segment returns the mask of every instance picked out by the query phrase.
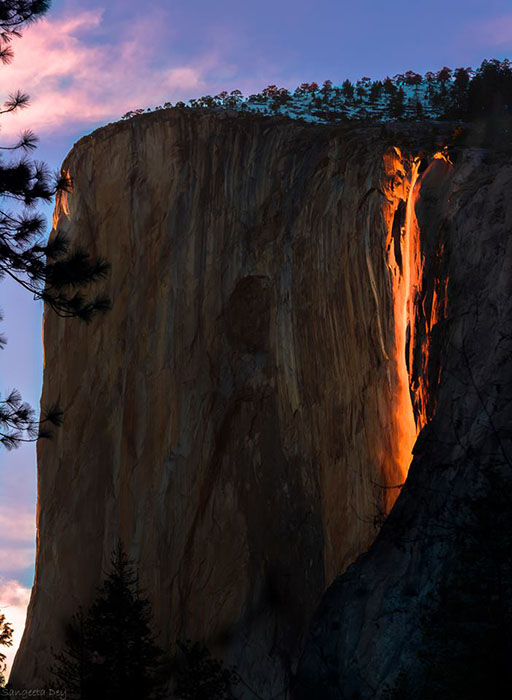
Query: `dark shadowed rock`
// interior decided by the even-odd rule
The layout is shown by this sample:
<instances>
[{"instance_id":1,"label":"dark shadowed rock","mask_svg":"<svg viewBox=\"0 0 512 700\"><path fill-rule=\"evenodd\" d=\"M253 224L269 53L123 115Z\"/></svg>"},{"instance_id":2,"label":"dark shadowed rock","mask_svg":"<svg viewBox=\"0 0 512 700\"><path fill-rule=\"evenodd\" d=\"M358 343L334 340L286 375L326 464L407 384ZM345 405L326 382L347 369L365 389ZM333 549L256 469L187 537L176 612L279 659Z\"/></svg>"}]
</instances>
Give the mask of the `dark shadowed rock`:
<instances>
[{"instance_id":1,"label":"dark shadowed rock","mask_svg":"<svg viewBox=\"0 0 512 700\"><path fill-rule=\"evenodd\" d=\"M492 514L494 497L489 487L489 469L510 485L511 456L510 447L512 364L512 300L512 203L507 194L512 188L512 165L475 148L463 152L453 168L437 160L424 175L417 207L424 259L423 309L437 279L447 279L447 317L433 328L429 343L429 358L422 370L427 381L440 376L428 422L418 438L407 482L395 506L372 547L332 584L315 614L296 679L294 697L300 699L346 700L380 698L402 669L417 679L423 639L421 622L441 582L449 581L458 548L471 531L474 509L483 507ZM482 549L493 546L491 529L480 533Z\"/></svg>"},{"instance_id":2,"label":"dark shadowed rock","mask_svg":"<svg viewBox=\"0 0 512 700\"><path fill-rule=\"evenodd\" d=\"M413 241L405 231L412 212L410 192L419 145L398 149L376 128L333 127L171 110L109 126L79 141L64 163L74 182L74 191L57 203L55 227L113 264L106 291L115 301L111 312L88 327L45 313L44 405L57 401L65 411L65 425L53 441L39 445L38 541L36 575L25 632L11 677L16 686L37 687L45 682L52 649L61 645L65 623L78 606L89 605L119 536L140 567L141 583L153 603L161 647L172 651L176 638L204 641L214 654L233 664L262 698L279 694L295 670L315 608L319 605L300 665L297 692L308 698L372 697L415 645L414 608L443 566L443 543L426 544L421 536L446 505L447 491L464 497L474 475L452 430L462 420L462 434L475 442L485 419L476 391L458 381L462 343L478 387L491 385L502 368L508 341L499 341L510 303L510 247L504 234L512 213L503 193L510 187L510 170L483 165L473 150L453 168L437 160L422 176L416 214L421 232L422 273L414 285L408 271ZM368 551L405 478L411 444L403 423L414 426L405 362L406 349L416 420L426 422L407 485L373 548ZM421 125L401 129L412 144L421 139ZM398 329L397 313L415 318ZM331 582L362 554L343 578Z\"/></svg>"}]
</instances>

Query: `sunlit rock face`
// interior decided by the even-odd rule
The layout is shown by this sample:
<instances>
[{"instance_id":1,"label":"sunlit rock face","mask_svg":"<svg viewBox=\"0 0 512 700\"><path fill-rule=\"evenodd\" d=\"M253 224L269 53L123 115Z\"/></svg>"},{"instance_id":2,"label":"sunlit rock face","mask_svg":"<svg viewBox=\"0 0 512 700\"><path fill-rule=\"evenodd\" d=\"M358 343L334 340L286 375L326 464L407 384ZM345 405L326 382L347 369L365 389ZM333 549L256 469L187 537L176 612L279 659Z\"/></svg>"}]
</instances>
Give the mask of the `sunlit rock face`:
<instances>
[{"instance_id":1,"label":"sunlit rock face","mask_svg":"<svg viewBox=\"0 0 512 700\"><path fill-rule=\"evenodd\" d=\"M293 697L297 700L382 699L400 671L405 669L413 683L419 668L423 639L420 620L441 581L450 576L457 549L475 529L474 510L484 504L487 513L493 514L489 476L507 481L510 470L511 385L512 317L512 201L507 195L512 186L511 162L483 150L469 148L461 152L453 166L437 158L421 176L416 189L415 209L420 235L422 279L415 330L415 353L410 365L413 403L423 429L417 440L407 482L373 546L330 586L314 617L299 666ZM489 531L481 532L481 547L490 547Z\"/></svg>"},{"instance_id":2,"label":"sunlit rock face","mask_svg":"<svg viewBox=\"0 0 512 700\"><path fill-rule=\"evenodd\" d=\"M281 691L293 672L313 613L328 585L373 542L377 527L393 503L406 474L415 429L412 403L397 410L397 396L403 396L403 352L408 329L397 330L395 314L412 300L404 244L415 163L371 128L311 126L245 116L231 117L170 111L111 125L78 142L64 164L75 184L72 194L58 202L55 228L113 265L106 287L114 303L111 313L87 326L46 313L44 330L45 364L43 406L57 401L65 412L65 424L52 440L39 445L38 542L36 576L25 633L11 678L15 686L38 687L47 681L51 652L62 644L64 625L79 606L89 606L119 536L139 567L141 582L153 604L160 645L171 652L176 639L203 640L216 656L236 665L249 685L267 698Z\"/></svg>"}]
</instances>

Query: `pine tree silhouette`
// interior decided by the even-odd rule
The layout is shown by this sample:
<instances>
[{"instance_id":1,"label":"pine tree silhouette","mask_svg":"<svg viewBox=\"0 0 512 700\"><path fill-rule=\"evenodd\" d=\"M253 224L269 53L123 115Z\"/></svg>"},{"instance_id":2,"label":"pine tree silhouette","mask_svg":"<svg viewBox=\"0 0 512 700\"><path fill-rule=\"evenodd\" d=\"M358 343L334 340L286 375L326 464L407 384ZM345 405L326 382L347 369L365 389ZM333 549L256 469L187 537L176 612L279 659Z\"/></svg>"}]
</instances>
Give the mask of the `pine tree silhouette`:
<instances>
[{"instance_id":1,"label":"pine tree silhouette","mask_svg":"<svg viewBox=\"0 0 512 700\"><path fill-rule=\"evenodd\" d=\"M138 583L138 577L132 561L128 558L120 542L112 555L110 572L98 591L98 596L85 617L80 610L68 628L65 650L55 656L56 663L51 671L69 697L84 700L90 700L104 697L110 700L141 700L160 697L160 689L163 667L163 653L156 645L151 628L151 606L149 600L142 596Z\"/></svg>"},{"instance_id":2,"label":"pine tree silhouette","mask_svg":"<svg viewBox=\"0 0 512 700\"><path fill-rule=\"evenodd\" d=\"M4 615L0 613L0 645L11 647L13 643L12 640L13 630L11 624L7 622ZM0 652L0 687L5 686L5 680L4 673L6 669L6 655Z\"/></svg>"},{"instance_id":3,"label":"pine tree silhouette","mask_svg":"<svg viewBox=\"0 0 512 700\"><path fill-rule=\"evenodd\" d=\"M66 691L66 695L71 698L83 699L91 697L93 680L92 675L93 669L91 665L92 659L87 646L88 640L86 619L81 607L66 629L66 645L64 650L55 656L55 664L51 671L60 686Z\"/></svg>"},{"instance_id":4,"label":"pine tree silhouette","mask_svg":"<svg viewBox=\"0 0 512 700\"><path fill-rule=\"evenodd\" d=\"M14 143L0 145L0 278L9 277L31 293L35 299L42 300L60 316L79 318L87 322L98 312L104 312L111 306L108 298L103 295L91 295L89 287L107 275L110 266L101 258L93 259L86 250L70 246L68 241L59 233L49 242L45 239L46 219L34 210L36 204L50 202L54 196L70 191L72 183L68 174L63 172L53 177L44 163L32 160L28 156L37 146L37 136L30 130L25 130ZM41 419L37 419L34 412L15 390L0 395L0 445L8 449L42 437L51 437L50 427L61 425L61 412L54 406L44 410ZM20 37L22 29L44 15L50 7L50 0L1 0L0 5L0 64L9 64L14 58L11 42L13 38ZM30 102L29 96L18 89L9 94L0 107L0 115L11 114L27 107ZM0 349L6 344L6 338L0 335Z\"/></svg>"},{"instance_id":5,"label":"pine tree silhouette","mask_svg":"<svg viewBox=\"0 0 512 700\"><path fill-rule=\"evenodd\" d=\"M174 697L178 700L233 700L232 688L240 682L240 676L233 667L226 667L217 659L212 657L207 647L197 642L193 644L189 641L176 643L181 653L177 661L177 668L174 679Z\"/></svg>"}]
</instances>

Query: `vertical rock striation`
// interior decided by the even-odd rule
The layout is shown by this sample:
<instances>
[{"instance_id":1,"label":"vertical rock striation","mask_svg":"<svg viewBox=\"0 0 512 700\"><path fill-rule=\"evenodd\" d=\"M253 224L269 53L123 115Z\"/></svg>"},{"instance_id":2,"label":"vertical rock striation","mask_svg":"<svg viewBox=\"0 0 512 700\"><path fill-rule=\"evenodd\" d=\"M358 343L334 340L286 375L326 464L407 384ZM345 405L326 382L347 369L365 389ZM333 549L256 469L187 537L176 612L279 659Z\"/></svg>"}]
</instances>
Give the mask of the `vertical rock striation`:
<instances>
[{"instance_id":1,"label":"vertical rock striation","mask_svg":"<svg viewBox=\"0 0 512 700\"><path fill-rule=\"evenodd\" d=\"M510 484L511 367L512 335L510 323L512 316L512 203L506 194L512 186L512 166L509 160L476 148L462 152L454 167L437 158L422 176L417 191L416 212L421 241L422 283L417 290L415 327L409 334L416 337L409 363L414 409L423 428L416 444L408 479L395 506L371 548L331 585L315 615L296 679L294 697L300 699L346 700L383 698L401 670L407 671L413 683L420 669L418 652L424 643L420 621L443 581L448 581L458 548L474 530L474 507L485 508L485 513L493 514L492 479ZM493 547L488 530L481 533L481 547Z\"/></svg>"},{"instance_id":2,"label":"vertical rock striation","mask_svg":"<svg viewBox=\"0 0 512 700\"><path fill-rule=\"evenodd\" d=\"M409 465L399 442L403 417L395 409L404 358L397 354L394 293L404 273L403 231L413 167L410 159L387 145L374 129L317 126L248 117L165 111L109 126L78 142L64 163L74 182L73 192L58 204L54 225L74 242L108 259L113 266L106 290L114 301L112 312L87 327L46 312L44 323L45 370L42 403L59 402L66 422L53 441L38 446L38 538L36 574L25 634L10 678L15 686L35 687L45 682L52 648L60 647L64 624L78 607L89 605L119 536L140 568L141 582L153 602L160 644L170 651L178 638L206 641L214 654L236 664L249 685L269 697L281 692L295 666L313 612L326 588L374 539L376 525L390 508ZM303 677L318 670L317 651L328 637L323 616L302 665ZM338 607L337 587L324 605Z\"/></svg>"}]
</instances>

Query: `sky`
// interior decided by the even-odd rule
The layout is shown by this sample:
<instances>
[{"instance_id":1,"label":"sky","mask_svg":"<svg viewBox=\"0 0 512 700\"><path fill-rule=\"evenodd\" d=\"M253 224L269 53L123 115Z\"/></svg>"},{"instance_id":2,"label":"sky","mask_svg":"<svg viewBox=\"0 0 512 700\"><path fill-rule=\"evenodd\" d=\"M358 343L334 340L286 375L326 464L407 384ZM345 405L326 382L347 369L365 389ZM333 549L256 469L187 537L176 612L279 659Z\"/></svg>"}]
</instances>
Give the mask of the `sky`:
<instances>
[{"instance_id":1,"label":"sky","mask_svg":"<svg viewBox=\"0 0 512 700\"><path fill-rule=\"evenodd\" d=\"M22 128L32 128L41 139L36 157L56 170L78 137L119 118L127 111L239 88L247 95L272 84L292 89L302 82L331 80L336 84L366 76L376 79L411 70L421 73L447 67L477 67L484 58L512 58L512 4L511 0L434 0L418 3L402 0L386 3L381 0L259 0L253 4L236 0L152 0L142 3L131 0L54 0L48 16L29 28L14 43L15 61L1 70L1 100L18 87L31 95L30 108L1 118L0 146L10 143ZM15 626L16 637L10 660L18 643L33 579L35 547L36 471L35 448L31 445L9 453L0 450L0 609ZM42 381L41 305L13 283L0 282L0 304L5 317L1 330L8 336L8 347L0 353L0 392L16 387L33 406L38 406Z\"/></svg>"}]
</instances>

